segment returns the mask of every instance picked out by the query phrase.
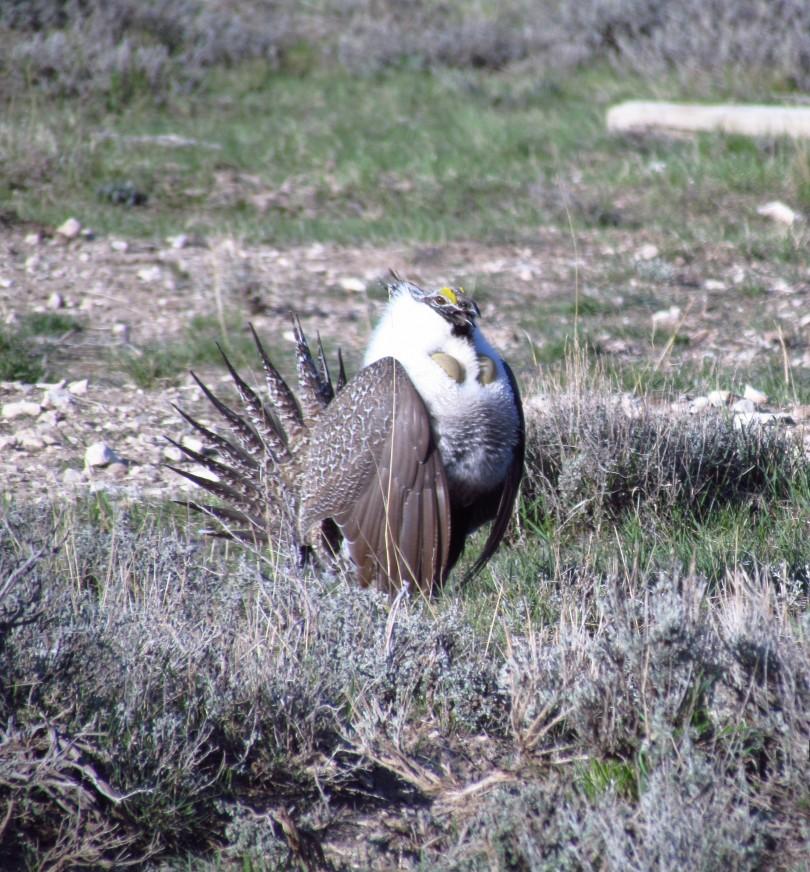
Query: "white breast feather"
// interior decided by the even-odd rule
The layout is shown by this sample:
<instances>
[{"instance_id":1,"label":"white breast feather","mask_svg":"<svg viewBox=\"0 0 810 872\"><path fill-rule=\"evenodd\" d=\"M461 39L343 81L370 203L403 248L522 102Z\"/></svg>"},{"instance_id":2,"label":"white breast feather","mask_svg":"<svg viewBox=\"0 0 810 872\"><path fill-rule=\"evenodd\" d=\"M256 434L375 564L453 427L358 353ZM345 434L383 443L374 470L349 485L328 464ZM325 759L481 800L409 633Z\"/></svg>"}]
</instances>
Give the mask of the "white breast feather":
<instances>
[{"instance_id":1,"label":"white breast feather","mask_svg":"<svg viewBox=\"0 0 810 872\"><path fill-rule=\"evenodd\" d=\"M365 366L388 355L402 364L431 414L439 439L439 447L450 476L470 484L476 480L482 489L492 487L503 478L513 455L514 444L501 443L496 451L486 433L480 433L481 440L467 440L467 449L460 456L457 434L469 431L461 425L470 421L491 422L497 429L516 434L518 419L511 387L501 358L477 327L473 334L473 345L466 338L453 335L450 324L427 305L404 294L392 299L381 321L372 335L364 360ZM465 376L463 382L457 383L430 356L440 351L455 357L464 366ZM498 377L485 386L478 381L478 354L485 354L495 362Z\"/></svg>"}]
</instances>

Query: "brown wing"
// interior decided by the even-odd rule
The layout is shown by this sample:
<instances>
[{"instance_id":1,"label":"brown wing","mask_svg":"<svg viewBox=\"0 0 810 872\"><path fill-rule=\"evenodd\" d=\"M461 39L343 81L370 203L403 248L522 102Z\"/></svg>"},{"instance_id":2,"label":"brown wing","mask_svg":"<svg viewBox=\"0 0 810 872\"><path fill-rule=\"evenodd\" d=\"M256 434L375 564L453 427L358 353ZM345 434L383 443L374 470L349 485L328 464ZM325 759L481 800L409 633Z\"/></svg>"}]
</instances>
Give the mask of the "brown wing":
<instances>
[{"instance_id":1,"label":"brown wing","mask_svg":"<svg viewBox=\"0 0 810 872\"><path fill-rule=\"evenodd\" d=\"M518 439L510 466L501 491L496 512L486 540L481 552L471 569L466 573L464 581L468 581L478 573L494 554L505 534L517 496L523 472L525 449L525 423L520 395L516 380L510 367L504 362L506 373L515 398L519 426Z\"/></svg>"},{"instance_id":2,"label":"brown wing","mask_svg":"<svg viewBox=\"0 0 810 872\"><path fill-rule=\"evenodd\" d=\"M384 358L365 368L341 390L319 418L312 431L304 470L299 527L304 536L323 520L332 519L342 532L362 586L372 584L391 593L407 582L427 594L443 576L447 565L450 536L450 507L444 470L431 433L428 412L402 366L391 358Z\"/></svg>"}]
</instances>

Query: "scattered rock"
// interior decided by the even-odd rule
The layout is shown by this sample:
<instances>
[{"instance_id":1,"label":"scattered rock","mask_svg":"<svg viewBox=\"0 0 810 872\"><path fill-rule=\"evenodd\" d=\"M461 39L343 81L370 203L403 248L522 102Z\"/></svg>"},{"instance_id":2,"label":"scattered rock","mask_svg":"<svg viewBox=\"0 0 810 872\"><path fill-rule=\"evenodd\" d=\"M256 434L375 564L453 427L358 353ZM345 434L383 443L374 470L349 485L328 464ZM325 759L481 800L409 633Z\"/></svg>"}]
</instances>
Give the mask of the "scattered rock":
<instances>
[{"instance_id":1,"label":"scattered rock","mask_svg":"<svg viewBox=\"0 0 810 872\"><path fill-rule=\"evenodd\" d=\"M175 236L167 237L167 242L171 248L178 249L186 248L189 244L190 240L187 234L182 233Z\"/></svg>"},{"instance_id":2,"label":"scattered rock","mask_svg":"<svg viewBox=\"0 0 810 872\"><path fill-rule=\"evenodd\" d=\"M743 395L744 399L750 400L755 405L762 405L768 402L768 398L766 394L746 383Z\"/></svg>"},{"instance_id":3,"label":"scattered rock","mask_svg":"<svg viewBox=\"0 0 810 872\"><path fill-rule=\"evenodd\" d=\"M745 280L747 275L745 270L742 266L737 265L733 269L731 273L731 280L734 285L738 285L742 284Z\"/></svg>"},{"instance_id":4,"label":"scattered rock","mask_svg":"<svg viewBox=\"0 0 810 872\"><path fill-rule=\"evenodd\" d=\"M61 309L65 307L65 300L61 293L57 292L52 292L49 296L46 303L47 308L53 310Z\"/></svg>"},{"instance_id":5,"label":"scattered rock","mask_svg":"<svg viewBox=\"0 0 810 872\"><path fill-rule=\"evenodd\" d=\"M42 239L41 234L38 232L28 233L24 238L24 243L29 246L34 246L39 245Z\"/></svg>"},{"instance_id":6,"label":"scattered rock","mask_svg":"<svg viewBox=\"0 0 810 872\"><path fill-rule=\"evenodd\" d=\"M67 389L73 396L82 396L86 395L88 387L88 379L85 378L68 383Z\"/></svg>"},{"instance_id":7,"label":"scattered rock","mask_svg":"<svg viewBox=\"0 0 810 872\"><path fill-rule=\"evenodd\" d=\"M64 412L69 409L73 401L73 397L70 391L63 387L59 386L55 386L47 389L44 393L42 403L42 407L48 409L57 409Z\"/></svg>"},{"instance_id":8,"label":"scattered rock","mask_svg":"<svg viewBox=\"0 0 810 872\"><path fill-rule=\"evenodd\" d=\"M148 200L148 195L143 191L139 189L130 181L125 181L119 180L102 185L98 188L97 194L100 199L108 201L113 204L133 207L146 204Z\"/></svg>"},{"instance_id":9,"label":"scattered rock","mask_svg":"<svg viewBox=\"0 0 810 872\"><path fill-rule=\"evenodd\" d=\"M755 404L751 399L743 398L734 402L731 407L732 412L736 414L749 414L755 412Z\"/></svg>"},{"instance_id":10,"label":"scattered rock","mask_svg":"<svg viewBox=\"0 0 810 872\"><path fill-rule=\"evenodd\" d=\"M120 479L126 476L128 471L128 465L120 459L109 464L107 468L107 472L110 477L114 479Z\"/></svg>"},{"instance_id":11,"label":"scattered rock","mask_svg":"<svg viewBox=\"0 0 810 872\"><path fill-rule=\"evenodd\" d=\"M57 427L62 419L62 417L59 411L55 409L51 409L41 413L37 419L37 423L42 426L53 429Z\"/></svg>"},{"instance_id":12,"label":"scattered rock","mask_svg":"<svg viewBox=\"0 0 810 872\"><path fill-rule=\"evenodd\" d=\"M139 280L145 283L155 283L161 281L163 273L159 265L152 265L154 266L144 267L137 271L137 276Z\"/></svg>"},{"instance_id":13,"label":"scattered rock","mask_svg":"<svg viewBox=\"0 0 810 872\"><path fill-rule=\"evenodd\" d=\"M367 285L363 280L355 277L343 277L338 279L338 284L341 289L348 292L360 293L365 292Z\"/></svg>"},{"instance_id":14,"label":"scattered rock","mask_svg":"<svg viewBox=\"0 0 810 872\"><path fill-rule=\"evenodd\" d=\"M753 412L742 412L734 415L733 422L734 429L745 429L779 423L780 419L776 414L751 411Z\"/></svg>"},{"instance_id":15,"label":"scattered rock","mask_svg":"<svg viewBox=\"0 0 810 872\"><path fill-rule=\"evenodd\" d=\"M79 236L82 227L79 221L73 217L70 217L60 225L56 230L57 235L66 240L72 240Z\"/></svg>"},{"instance_id":16,"label":"scattered rock","mask_svg":"<svg viewBox=\"0 0 810 872\"><path fill-rule=\"evenodd\" d=\"M690 404L689 409L690 413L697 413L709 407L710 402L707 396L698 396L693 399Z\"/></svg>"},{"instance_id":17,"label":"scattered rock","mask_svg":"<svg viewBox=\"0 0 810 872\"><path fill-rule=\"evenodd\" d=\"M18 448L27 451L37 451L42 450L45 446L45 441L37 431L32 429L26 429L16 432L15 437Z\"/></svg>"},{"instance_id":18,"label":"scattered rock","mask_svg":"<svg viewBox=\"0 0 810 872\"><path fill-rule=\"evenodd\" d=\"M82 471L72 468L67 468L63 471L62 478L63 484L70 487L75 487L86 483L87 479Z\"/></svg>"},{"instance_id":19,"label":"scattered rock","mask_svg":"<svg viewBox=\"0 0 810 872\"><path fill-rule=\"evenodd\" d=\"M123 322L118 322L113 325L112 330L113 335L117 337L123 343L129 343L130 335L130 326Z\"/></svg>"},{"instance_id":20,"label":"scattered rock","mask_svg":"<svg viewBox=\"0 0 810 872\"><path fill-rule=\"evenodd\" d=\"M109 245L112 250L118 252L122 253L128 251L129 247L128 241L123 240L115 239L110 241Z\"/></svg>"},{"instance_id":21,"label":"scattered rock","mask_svg":"<svg viewBox=\"0 0 810 872\"><path fill-rule=\"evenodd\" d=\"M88 446L85 452L84 463L86 468L97 467L104 467L121 460L117 453L109 446L103 442L97 442Z\"/></svg>"},{"instance_id":22,"label":"scattered rock","mask_svg":"<svg viewBox=\"0 0 810 872\"><path fill-rule=\"evenodd\" d=\"M9 420L25 416L36 417L41 413L42 409L41 405L35 402L23 400L14 402L4 403L0 412L0 417Z\"/></svg>"},{"instance_id":23,"label":"scattered rock","mask_svg":"<svg viewBox=\"0 0 810 872\"><path fill-rule=\"evenodd\" d=\"M775 277L770 284L769 290L775 293L784 294L790 294L794 293L795 288L782 277Z\"/></svg>"},{"instance_id":24,"label":"scattered rock","mask_svg":"<svg viewBox=\"0 0 810 872\"><path fill-rule=\"evenodd\" d=\"M801 216L786 204L780 201L772 201L757 207L757 213L762 216L789 227L793 225Z\"/></svg>"},{"instance_id":25,"label":"scattered rock","mask_svg":"<svg viewBox=\"0 0 810 872\"><path fill-rule=\"evenodd\" d=\"M653 327L673 328L677 326L682 316L682 311L680 307L673 305L667 309L656 311L652 316Z\"/></svg>"},{"instance_id":26,"label":"scattered rock","mask_svg":"<svg viewBox=\"0 0 810 872\"><path fill-rule=\"evenodd\" d=\"M654 244L648 243L641 246L635 253L635 260L640 261L648 261L657 258L659 254L659 249Z\"/></svg>"},{"instance_id":27,"label":"scattered rock","mask_svg":"<svg viewBox=\"0 0 810 872\"><path fill-rule=\"evenodd\" d=\"M712 390L707 396L708 403L712 406L718 407L727 405L730 397L730 392L725 390Z\"/></svg>"},{"instance_id":28,"label":"scattered rock","mask_svg":"<svg viewBox=\"0 0 810 872\"><path fill-rule=\"evenodd\" d=\"M168 443L163 449L162 453L164 458L165 459L172 463L177 463L182 462L185 456L181 449L176 446Z\"/></svg>"},{"instance_id":29,"label":"scattered rock","mask_svg":"<svg viewBox=\"0 0 810 872\"><path fill-rule=\"evenodd\" d=\"M208 449L207 449L199 438L192 436L184 435L179 440L183 446L194 452L202 454L208 454L213 453Z\"/></svg>"},{"instance_id":30,"label":"scattered rock","mask_svg":"<svg viewBox=\"0 0 810 872\"><path fill-rule=\"evenodd\" d=\"M707 291L712 292L724 291L726 288L725 284L721 281L713 279L706 279L703 283L703 289Z\"/></svg>"}]
</instances>

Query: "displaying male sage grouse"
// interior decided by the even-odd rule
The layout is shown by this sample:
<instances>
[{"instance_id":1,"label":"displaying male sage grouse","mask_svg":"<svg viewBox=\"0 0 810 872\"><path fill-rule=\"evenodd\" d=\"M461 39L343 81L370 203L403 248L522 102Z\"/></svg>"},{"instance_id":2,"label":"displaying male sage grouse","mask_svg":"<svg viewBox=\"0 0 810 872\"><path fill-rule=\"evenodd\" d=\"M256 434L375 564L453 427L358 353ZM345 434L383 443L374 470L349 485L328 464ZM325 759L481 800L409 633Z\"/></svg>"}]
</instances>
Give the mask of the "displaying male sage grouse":
<instances>
[{"instance_id":1,"label":"displaying male sage grouse","mask_svg":"<svg viewBox=\"0 0 810 872\"><path fill-rule=\"evenodd\" d=\"M492 520L486 541L467 577L479 571L495 552L504 535L518 491L524 459L524 423L519 393L512 371L484 337L476 323L481 310L461 289L444 288L433 294L391 274L388 306L370 341L362 369L347 383L341 358L338 378L333 384L319 338L316 361L296 320L298 399L271 363L255 331L254 336L265 374L269 404L265 404L225 359L244 408L238 412L225 404L194 376L204 393L228 423L234 436L217 434L180 410L180 414L208 440L222 458L218 461L174 442L180 449L216 476L216 481L179 469L174 470L221 498L225 505L189 505L218 519L227 535L250 541L267 541L287 526L301 551L328 559L347 553L359 583L394 593L406 584L427 594L443 583L461 555L468 534Z\"/></svg>"}]
</instances>

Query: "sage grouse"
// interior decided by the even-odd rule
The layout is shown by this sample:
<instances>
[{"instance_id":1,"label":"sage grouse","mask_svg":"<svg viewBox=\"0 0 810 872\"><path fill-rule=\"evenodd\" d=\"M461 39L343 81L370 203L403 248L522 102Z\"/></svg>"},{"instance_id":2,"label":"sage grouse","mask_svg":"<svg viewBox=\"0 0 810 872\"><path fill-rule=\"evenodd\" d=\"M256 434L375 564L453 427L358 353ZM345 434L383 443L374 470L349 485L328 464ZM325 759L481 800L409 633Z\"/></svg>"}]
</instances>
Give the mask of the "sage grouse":
<instances>
[{"instance_id":1,"label":"sage grouse","mask_svg":"<svg viewBox=\"0 0 810 872\"><path fill-rule=\"evenodd\" d=\"M217 481L175 467L176 471L219 497L226 505L189 505L218 519L225 534L248 541L273 541L286 526L302 553L329 559L348 554L360 585L374 585L392 594L407 584L427 594L443 583L462 553L468 534L492 520L490 531L467 577L479 571L494 553L504 535L514 505L523 468L524 422L518 389L512 371L484 337L476 323L481 310L461 289L444 288L432 294L392 274L387 308L370 341L362 369L347 383L341 358L338 377L333 384L319 337L316 360L296 319L298 399L275 369L251 325L264 372L269 402L265 404L224 358L244 408L239 413L219 399L192 373L203 392L230 426L233 436L217 434L178 408L179 413L210 442L222 459L217 460L174 442L186 455L206 467Z\"/></svg>"}]
</instances>

